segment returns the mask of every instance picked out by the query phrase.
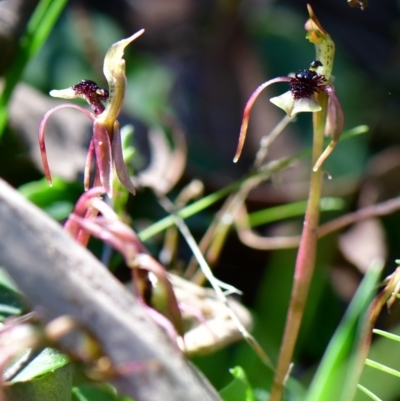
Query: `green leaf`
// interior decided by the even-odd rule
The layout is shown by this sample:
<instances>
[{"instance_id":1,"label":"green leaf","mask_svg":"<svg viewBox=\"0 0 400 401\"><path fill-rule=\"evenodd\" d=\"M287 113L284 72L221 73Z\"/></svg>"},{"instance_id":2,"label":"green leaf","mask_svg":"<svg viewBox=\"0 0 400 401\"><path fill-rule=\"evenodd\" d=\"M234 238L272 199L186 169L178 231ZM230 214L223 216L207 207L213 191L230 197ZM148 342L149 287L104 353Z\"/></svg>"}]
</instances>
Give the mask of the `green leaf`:
<instances>
[{"instance_id":1,"label":"green leaf","mask_svg":"<svg viewBox=\"0 0 400 401\"><path fill-rule=\"evenodd\" d=\"M49 370L50 365L56 366L57 363L50 364L38 357L39 360L38 365L34 370L30 368L31 372L27 375L22 375L26 381L13 380L10 386L5 387L6 396L8 400L17 401L67 401L71 401L72 373L72 368L70 364L60 364L61 358L52 357L57 359L59 368L54 368L54 370ZM31 374L43 372L38 376L35 377ZM40 365L43 365L44 369L40 368ZM45 359L49 359L48 355Z\"/></svg>"},{"instance_id":2,"label":"green leaf","mask_svg":"<svg viewBox=\"0 0 400 401\"><path fill-rule=\"evenodd\" d=\"M24 304L22 295L18 291L4 270L0 269L0 322L6 318L10 316L20 315L24 308Z\"/></svg>"},{"instance_id":3,"label":"green leaf","mask_svg":"<svg viewBox=\"0 0 400 401\"><path fill-rule=\"evenodd\" d=\"M355 372L358 372L358 364L364 361L359 361L356 355L360 337L367 318L367 310L374 295L375 291L383 266L383 261L374 261L370 267L355 295L331 341L321 363L307 394L306 401L331 401L348 400L350 395L353 394L357 386L358 376Z\"/></svg>"},{"instance_id":4,"label":"green leaf","mask_svg":"<svg viewBox=\"0 0 400 401\"><path fill-rule=\"evenodd\" d=\"M117 401L118 399L115 389L111 386L106 384L105 385L83 384L85 385L74 386L72 389L72 401Z\"/></svg>"},{"instance_id":5,"label":"green leaf","mask_svg":"<svg viewBox=\"0 0 400 401\"><path fill-rule=\"evenodd\" d=\"M31 380L36 378L41 377L62 367L69 362L69 358L57 350L50 348L45 348L39 355L20 372L13 378L12 382L23 382Z\"/></svg>"},{"instance_id":6,"label":"green leaf","mask_svg":"<svg viewBox=\"0 0 400 401\"><path fill-rule=\"evenodd\" d=\"M253 391L248 381L245 373L243 369L239 366L238 366L230 370L231 374L234 376L234 380L219 392L222 398L226 401L254 401L254 396Z\"/></svg>"},{"instance_id":7,"label":"green leaf","mask_svg":"<svg viewBox=\"0 0 400 401\"><path fill-rule=\"evenodd\" d=\"M364 392L365 387L372 394L376 394L378 400L381 399L385 401L398 399L399 391L399 378L379 370L374 369L369 366L366 366L363 371L360 379L358 388ZM391 368L400 371L400 362L398 355L399 344L395 342L390 338L378 337L373 342L369 351L368 358L390 367ZM396 337L400 335L400 328L398 324L395 326L390 328L391 333L390 334ZM365 395L360 390L355 396L354 401L365 401L366 399Z\"/></svg>"},{"instance_id":8,"label":"green leaf","mask_svg":"<svg viewBox=\"0 0 400 401\"><path fill-rule=\"evenodd\" d=\"M367 395L374 401L382 401L381 399L372 392L365 387L359 384L358 387L361 391Z\"/></svg>"},{"instance_id":9,"label":"green leaf","mask_svg":"<svg viewBox=\"0 0 400 401\"><path fill-rule=\"evenodd\" d=\"M117 393L114 387L107 383L87 383L76 386L73 386L71 394L72 394L71 401L134 401L132 398L124 396L118 397Z\"/></svg>"},{"instance_id":10,"label":"green leaf","mask_svg":"<svg viewBox=\"0 0 400 401\"><path fill-rule=\"evenodd\" d=\"M28 62L37 52L40 49L50 33L59 16L67 3L67 0L41 0L37 6L28 23L26 31L21 40L21 46L14 62L9 69L5 76L5 84L0 99L0 137L2 136L8 117L8 104L13 91L21 77L23 71Z\"/></svg>"},{"instance_id":11,"label":"green leaf","mask_svg":"<svg viewBox=\"0 0 400 401\"><path fill-rule=\"evenodd\" d=\"M373 329L373 333L376 334L380 335L383 337L385 337L394 341L400 342L400 336L395 334L391 333L381 330L377 329Z\"/></svg>"},{"instance_id":12,"label":"green leaf","mask_svg":"<svg viewBox=\"0 0 400 401\"><path fill-rule=\"evenodd\" d=\"M253 227L293 217L301 216L306 212L307 201L300 201L298 202L291 203L265 209L251 213L248 217L250 226ZM321 198L320 207L321 212L330 211L338 211L343 210L345 206L345 202L342 198L330 197Z\"/></svg>"},{"instance_id":13,"label":"green leaf","mask_svg":"<svg viewBox=\"0 0 400 401\"><path fill-rule=\"evenodd\" d=\"M400 377L400 371L395 369L393 369L383 364L377 362L370 359L366 359L365 364L366 365L386 373L398 377Z\"/></svg>"},{"instance_id":14,"label":"green leaf","mask_svg":"<svg viewBox=\"0 0 400 401\"><path fill-rule=\"evenodd\" d=\"M51 188L45 178L41 179L42 180L30 182L19 187L18 189L20 193L33 203L45 211L53 218L59 221L65 219L72 211L77 198L79 197L82 191L82 184L70 183L58 178L54 178L52 187Z\"/></svg>"}]
</instances>

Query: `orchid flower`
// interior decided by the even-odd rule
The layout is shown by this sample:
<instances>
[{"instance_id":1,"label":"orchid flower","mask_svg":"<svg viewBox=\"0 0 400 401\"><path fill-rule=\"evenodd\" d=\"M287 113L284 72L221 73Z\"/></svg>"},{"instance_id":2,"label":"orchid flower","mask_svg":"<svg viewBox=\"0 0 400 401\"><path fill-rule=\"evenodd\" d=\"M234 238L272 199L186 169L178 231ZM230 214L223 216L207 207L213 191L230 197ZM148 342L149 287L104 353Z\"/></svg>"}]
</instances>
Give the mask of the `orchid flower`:
<instances>
[{"instance_id":1,"label":"orchid flower","mask_svg":"<svg viewBox=\"0 0 400 401\"><path fill-rule=\"evenodd\" d=\"M87 101L92 109L92 113L78 105L68 103L59 105L48 111L42 119L39 130L39 142L43 166L46 177L51 186L52 180L47 158L45 143L45 130L46 122L53 112L61 108L70 107L80 110L93 122L93 135L89 146L84 173L84 186L87 191L90 184L90 169L95 155L96 162L94 186L101 186L110 197L112 196L112 184L113 166L122 185L134 195L135 189L132 183L126 166L123 160L120 130L120 125L117 119L123 102L126 84L125 69L125 61L123 57L125 47L142 34L143 29L128 38L117 42L110 47L106 54L103 67L103 71L109 86L108 90L100 88L94 81L84 80L69 88L61 90L51 90L50 96L67 99L82 98Z\"/></svg>"},{"instance_id":2,"label":"orchid flower","mask_svg":"<svg viewBox=\"0 0 400 401\"><path fill-rule=\"evenodd\" d=\"M246 104L243 115L238 144L233 162L237 162L241 154L247 131L251 110L255 101L262 91L274 83L289 82L289 91L279 96L271 98L270 101L278 107L282 109L287 113L289 117L301 112L317 112L321 110L319 103L315 94L321 92L325 92L329 97L327 125L334 128L333 133L329 132L332 136L332 141L321 155L315 164L313 170L316 171L320 168L325 160L333 150L339 139L343 128L344 122L343 110L330 82L330 78L327 73L323 74L325 68L321 61L316 60L311 63L310 69L300 70L292 76L283 76L272 79L259 86L253 93Z\"/></svg>"}]
</instances>

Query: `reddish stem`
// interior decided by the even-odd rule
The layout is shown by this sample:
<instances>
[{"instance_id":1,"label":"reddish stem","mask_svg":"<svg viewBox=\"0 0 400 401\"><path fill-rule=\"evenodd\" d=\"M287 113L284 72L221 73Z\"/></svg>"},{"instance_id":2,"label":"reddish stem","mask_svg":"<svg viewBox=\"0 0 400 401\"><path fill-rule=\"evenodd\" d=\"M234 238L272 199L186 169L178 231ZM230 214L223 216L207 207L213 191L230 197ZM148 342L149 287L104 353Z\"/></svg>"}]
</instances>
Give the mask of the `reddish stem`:
<instances>
[{"instance_id":1,"label":"reddish stem","mask_svg":"<svg viewBox=\"0 0 400 401\"><path fill-rule=\"evenodd\" d=\"M99 186L91 189L84 193L79 199L75 205L75 207L69 219L65 222L64 228L73 238L77 239L80 231L80 227L75 220L71 217L74 215L83 218L87 212L89 203L91 199L95 197L99 197L101 194L105 193L105 189Z\"/></svg>"},{"instance_id":2,"label":"reddish stem","mask_svg":"<svg viewBox=\"0 0 400 401\"><path fill-rule=\"evenodd\" d=\"M88 191L90 186L90 173L93 161L94 153L94 143L92 138L89 145L89 146L85 164L84 175L84 187L85 191Z\"/></svg>"},{"instance_id":3,"label":"reddish stem","mask_svg":"<svg viewBox=\"0 0 400 401\"><path fill-rule=\"evenodd\" d=\"M107 130L104 124L94 119L93 132L93 140L96 157L97 172L98 171L101 184L105 189L107 193L110 198L112 197L112 152L110 140L110 135Z\"/></svg>"}]
</instances>

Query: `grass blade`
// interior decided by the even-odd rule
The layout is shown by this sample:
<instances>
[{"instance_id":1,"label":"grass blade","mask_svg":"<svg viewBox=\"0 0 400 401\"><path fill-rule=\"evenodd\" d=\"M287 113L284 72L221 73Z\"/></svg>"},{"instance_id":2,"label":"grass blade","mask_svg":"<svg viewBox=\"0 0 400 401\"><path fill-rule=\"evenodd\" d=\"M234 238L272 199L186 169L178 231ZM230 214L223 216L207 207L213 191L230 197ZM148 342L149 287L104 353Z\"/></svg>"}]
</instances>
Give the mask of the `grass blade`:
<instances>
[{"instance_id":1,"label":"grass blade","mask_svg":"<svg viewBox=\"0 0 400 401\"><path fill-rule=\"evenodd\" d=\"M372 299L375 294L375 290L383 265L383 261L375 261L370 267L345 314L340 325L336 331L330 343L312 383L305 401L342 401L352 399L358 380L358 376L353 373L358 372L357 365L362 362L356 357L356 353L365 320L367 318L366 313Z\"/></svg>"},{"instance_id":2,"label":"grass blade","mask_svg":"<svg viewBox=\"0 0 400 401\"><path fill-rule=\"evenodd\" d=\"M13 91L16 85L20 79L25 68L29 61L37 52L40 49L50 33L60 14L64 8L68 0L41 0L31 17L28 23L26 31L21 40L21 45L19 51L15 60L9 69L5 76L5 83L3 91L0 97L0 139L8 120L8 104Z\"/></svg>"}]
</instances>

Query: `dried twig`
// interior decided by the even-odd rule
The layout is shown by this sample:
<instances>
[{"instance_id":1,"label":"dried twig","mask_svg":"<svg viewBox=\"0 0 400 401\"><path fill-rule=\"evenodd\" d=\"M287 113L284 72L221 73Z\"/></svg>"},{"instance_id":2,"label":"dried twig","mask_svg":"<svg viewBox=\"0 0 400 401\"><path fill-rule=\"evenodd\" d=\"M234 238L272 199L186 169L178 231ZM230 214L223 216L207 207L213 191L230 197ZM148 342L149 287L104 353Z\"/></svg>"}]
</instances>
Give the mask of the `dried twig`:
<instances>
[{"instance_id":1,"label":"dried twig","mask_svg":"<svg viewBox=\"0 0 400 401\"><path fill-rule=\"evenodd\" d=\"M319 239L327 235L340 230L350 225L372 217L382 216L392 214L400 209L400 198L395 198L377 204L368 206L351 213L345 215L324 224L318 228L318 237ZM249 226L246 218L248 214L243 205L241 212L238 216L236 225L239 238L246 245L253 248L263 250L294 248L298 246L300 241L300 236L280 237L266 237L256 234Z\"/></svg>"}]
</instances>

